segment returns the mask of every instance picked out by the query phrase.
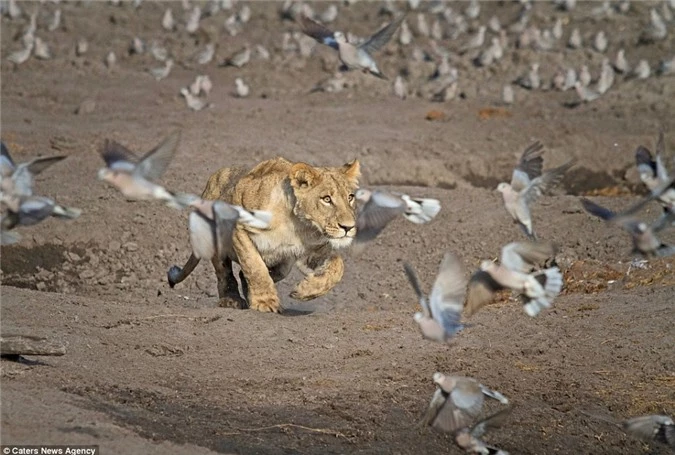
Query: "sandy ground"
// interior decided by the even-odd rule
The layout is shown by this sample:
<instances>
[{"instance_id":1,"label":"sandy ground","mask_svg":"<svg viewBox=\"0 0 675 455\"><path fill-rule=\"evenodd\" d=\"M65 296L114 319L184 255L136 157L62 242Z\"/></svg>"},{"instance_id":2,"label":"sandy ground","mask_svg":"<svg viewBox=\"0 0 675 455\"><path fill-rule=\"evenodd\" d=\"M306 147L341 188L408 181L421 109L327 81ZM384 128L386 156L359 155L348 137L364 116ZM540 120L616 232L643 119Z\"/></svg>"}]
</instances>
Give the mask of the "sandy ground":
<instances>
[{"instance_id":1,"label":"sandy ground","mask_svg":"<svg viewBox=\"0 0 675 455\"><path fill-rule=\"evenodd\" d=\"M590 62L595 73L603 56L591 51L511 52L493 69L473 69L465 56L457 60L464 98L440 104L413 97L403 101L392 96L390 84L358 73L348 75L353 86L338 94L307 93L317 81L330 75L322 70L323 58L331 71L338 64L329 48L317 48L312 59L284 54L273 45L283 32L298 30L294 23L278 19L279 3L251 3L252 19L239 36L226 36L221 28L226 12L202 22L218 39L217 60L202 68L178 64L166 80L156 82L145 69L161 65L148 56L130 56L125 52L133 35L165 42L182 62L204 45L203 38L160 31L163 6L145 3L138 12L127 6L65 4L63 27L51 33L43 29L55 6L44 4L37 34L48 39L56 58L13 66L4 57L22 46L13 38L28 22L2 19L2 136L17 161L58 153L69 157L37 178L37 192L84 211L79 220L52 220L21 230L22 242L2 249L2 333L31 333L64 342L68 353L61 357L31 357L28 362L1 361L2 443L100 444L105 453L457 453L449 436L415 428L435 388L430 377L436 371L472 376L507 395L516 406L510 421L487 439L512 453L665 453L664 448L636 441L611 425L583 416L580 409L622 418L649 413L675 414L674 259L652 260L641 268L632 266L628 236L582 212L577 196L586 194L616 210L636 200L642 190L633 167L633 150L641 143L653 149L658 127L664 126L668 147L675 147L675 76L622 81L599 101L571 109L563 104L577 100L574 93L516 91L517 104L489 116L484 109L498 106L501 86L523 72L529 62L539 58L548 77L555 61ZM297 271L278 285L286 313L277 315L218 308L212 267L201 264L191 277L171 290L164 279L167 268L188 258L187 215L154 203L130 202L96 180L101 142L110 137L142 153L178 126L184 131L178 154L162 181L170 189L200 193L209 174L224 165L249 165L278 155L319 165L337 165L358 157L364 166L364 183L441 199L444 208L433 222L420 227L402 220L392 223L364 256L348 257L345 278L330 294L300 305L286 296L301 275ZM412 261L428 288L445 250L455 251L470 270L498 254L502 244L523 238L502 208L495 184L508 178L520 152L535 139L546 145L545 168L578 158L578 164L554 195L543 197L533 211L539 236L559 244L558 262L566 275L566 289L553 308L534 319L526 317L518 304L505 298L477 314L450 347L424 342L411 318L417 303L402 271L402 261ZM646 57L654 65L675 47L675 39L636 48L635 37L647 19L649 4L637 4L629 15L599 20L582 19L592 5L581 4L572 16L586 36L599 28L614 31L607 56L624 46L631 61ZM210 110L190 112L177 93L201 72L214 81ZM363 34L388 18L377 16L377 4L342 6L338 24ZM262 43L274 52L271 62L255 59L241 70L216 64L245 43ZM382 55L382 70L391 76L411 65L394 43ZM233 98L234 78L241 76L252 86L251 97ZM517 2L485 6L504 19L517 14ZM557 12L549 5L537 5L536 22L550 25ZM82 58L73 55L77 38L87 37L91 48ZM119 64L110 71L101 63L108 50L115 50ZM74 114L83 100L94 100L93 113ZM439 122L424 119L430 109L445 113ZM654 218L659 207L651 206L644 216ZM172 5L182 18L180 2Z\"/></svg>"}]
</instances>

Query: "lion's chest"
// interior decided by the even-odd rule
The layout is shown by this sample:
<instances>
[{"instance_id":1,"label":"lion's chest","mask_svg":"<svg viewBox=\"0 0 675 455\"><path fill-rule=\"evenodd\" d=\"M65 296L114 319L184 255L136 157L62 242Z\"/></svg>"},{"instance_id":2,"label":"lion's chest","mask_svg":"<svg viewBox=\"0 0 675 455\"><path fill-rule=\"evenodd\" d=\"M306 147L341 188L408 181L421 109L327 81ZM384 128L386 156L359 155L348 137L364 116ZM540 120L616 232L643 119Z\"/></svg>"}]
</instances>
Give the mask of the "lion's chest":
<instances>
[{"instance_id":1,"label":"lion's chest","mask_svg":"<svg viewBox=\"0 0 675 455\"><path fill-rule=\"evenodd\" d=\"M292 225L285 225L281 226L277 226L274 230L262 232L251 236L253 242L265 263L269 266L274 265L289 259L298 259L306 255L312 246L307 244L298 233Z\"/></svg>"}]
</instances>

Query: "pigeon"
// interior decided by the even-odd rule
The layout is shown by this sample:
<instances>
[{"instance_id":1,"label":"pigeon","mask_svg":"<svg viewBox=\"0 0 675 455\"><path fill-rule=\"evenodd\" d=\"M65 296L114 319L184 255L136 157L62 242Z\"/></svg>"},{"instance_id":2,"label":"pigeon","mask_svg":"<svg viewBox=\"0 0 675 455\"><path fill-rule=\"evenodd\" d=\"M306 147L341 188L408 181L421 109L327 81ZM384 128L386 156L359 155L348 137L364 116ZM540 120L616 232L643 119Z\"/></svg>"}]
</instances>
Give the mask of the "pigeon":
<instances>
[{"instance_id":1,"label":"pigeon","mask_svg":"<svg viewBox=\"0 0 675 455\"><path fill-rule=\"evenodd\" d=\"M509 455L507 452L487 444L480 439L489 429L501 427L512 410L511 406L496 412L481 420L470 428L462 428L455 433L454 438L456 445L469 454L484 455Z\"/></svg>"},{"instance_id":2,"label":"pigeon","mask_svg":"<svg viewBox=\"0 0 675 455\"><path fill-rule=\"evenodd\" d=\"M613 65L616 72L623 74L626 74L630 72L630 67L625 56L625 52L622 47L617 53L615 61Z\"/></svg>"},{"instance_id":3,"label":"pigeon","mask_svg":"<svg viewBox=\"0 0 675 455\"><path fill-rule=\"evenodd\" d=\"M169 76L171 70L173 67L174 63L173 59L166 59L165 66L157 68L153 68L148 71L157 81L159 81Z\"/></svg>"},{"instance_id":4,"label":"pigeon","mask_svg":"<svg viewBox=\"0 0 675 455\"><path fill-rule=\"evenodd\" d=\"M357 230L354 241L355 245L361 245L374 239L386 226L390 222L401 215L413 223L422 224L429 222L437 215L441 208L439 200L427 198L412 198L408 195L389 192L382 190L371 190L360 188L355 195L360 206L356 224Z\"/></svg>"},{"instance_id":5,"label":"pigeon","mask_svg":"<svg viewBox=\"0 0 675 455\"><path fill-rule=\"evenodd\" d=\"M639 80L644 80L650 77L651 73L651 69L647 60L641 59L636 66L631 74L631 76Z\"/></svg>"},{"instance_id":6,"label":"pigeon","mask_svg":"<svg viewBox=\"0 0 675 455\"><path fill-rule=\"evenodd\" d=\"M436 40L443 40L444 36L444 31L440 21L437 18L433 23L430 32L431 39L432 38Z\"/></svg>"},{"instance_id":7,"label":"pigeon","mask_svg":"<svg viewBox=\"0 0 675 455\"><path fill-rule=\"evenodd\" d=\"M37 224L50 216L68 219L74 219L80 216L81 210L74 208L65 207L58 205L52 200L48 198L39 196L22 197L19 207L17 211L11 211L2 217L2 230L10 230L17 226L29 226Z\"/></svg>"},{"instance_id":8,"label":"pigeon","mask_svg":"<svg viewBox=\"0 0 675 455\"><path fill-rule=\"evenodd\" d=\"M235 53L226 59L222 65L223 66L233 66L237 68L241 68L249 62L251 57L251 50L249 45L245 45L244 48Z\"/></svg>"},{"instance_id":9,"label":"pigeon","mask_svg":"<svg viewBox=\"0 0 675 455\"><path fill-rule=\"evenodd\" d=\"M262 60L270 60L271 56L269 51L263 46L259 44L256 45L256 50L258 57Z\"/></svg>"},{"instance_id":10,"label":"pigeon","mask_svg":"<svg viewBox=\"0 0 675 455\"><path fill-rule=\"evenodd\" d=\"M407 98L408 94L408 90L407 85L405 80L402 76L398 75L395 80L393 86L393 91L394 95L403 100Z\"/></svg>"},{"instance_id":11,"label":"pigeon","mask_svg":"<svg viewBox=\"0 0 675 455\"><path fill-rule=\"evenodd\" d=\"M251 10L250 8L247 4L243 4L241 9L240 10L237 14L237 20L242 24L248 23L251 17Z\"/></svg>"},{"instance_id":12,"label":"pigeon","mask_svg":"<svg viewBox=\"0 0 675 455\"><path fill-rule=\"evenodd\" d=\"M145 50L145 45L143 41L138 37L134 37L131 42L129 48L129 54L132 55L134 54L139 55L143 54Z\"/></svg>"},{"instance_id":13,"label":"pigeon","mask_svg":"<svg viewBox=\"0 0 675 455\"><path fill-rule=\"evenodd\" d=\"M605 421L614 425L622 429L627 433L633 436L648 442L655 441L668 446L675 450L675 422L672 417L665 415L647 415L629 418L619 422L615 419L593 414L583 411L581 413L593 418Z\"/></svg>"},{"instance_id":14,"label":"pigeon","mask_svg":"<svg viewBox=\"0 0 675 455\"><path fill-rule=\"evenodd\" d=\"M444 343L449 342L464 326L460 322L467 282L462 264L453 253L446 253L441 264L429 298L422 292L420 283L415 271L409 263L404 263L404 269L407 277L419 299L422 312L414 313L414 319L417 323L424 338L433 341Z\"/></svg>"},{"instance_id":15,"label":"pigeon","mask_svg":"<svg viewBox=\"0 0 675 455\"><path fill-rule=\"evenodd\" d=\"M111 69L115 66L116 62L116 57L114 52L112 51L108 51L110 52L106 55L105 62L107 68Z\"/></svg>"},{"instance_id":16,"label":"pigeon","mask_svg":"<svg viewBox=\"0 0 675 455\"><path fill-rule=\"evenodd\" d=\"M592 78L589 70L587 65L582 65L581 70L580 68L578 80L579 81L581 86L585 87L589 86Z\"/></svg>"},{"instance_id":17,"label":"pigeon","mask_svg":"<svg viewBox=\"0 0 675 455\"><path fill-rule=\"evenodd\" d=\"M584 208L589 213L610 223L618 225L631 234L633 245L632 253L641 255L646 258L661 257L671 256L675 254L675 245L669 245L664 243L656 237L654 228L646 223L635 219L627 215L618 215L614 212L582 197L581 201ZM666 222L675 222L675 214L671 213L666 216Z\"/></svg>"},{"instance_id":18,"label":"pigeon","mask_svg":"<svg viewBox=\"0 0 675 455\"><path fill-rule=\"evenodd\" d=\"M153 41L150 46L150 53L156 60L161 61L165 61L168 57L168 50L164 47L158 44L157 42Z\"/></svg>"},{"instance_id":19,"label":"pigeon","mask_svg":"<svg viewBox=\"0 0 675 455\"><path fill-rule=\"evenodd\" d=\"M52 32L56 30L60 27L61 21L61 9L59 8L55 10L54 14L50 23L48 26L48 31Z\"/></svg>"},{"instance_id":20,"label":"pigeon","mask_svg":"<svg viewBox=\"0 0 675 455\"><path fill-rule=\"evenodd\" d=\"M196 258L210 260L217 257L221 260L225 259L232 250L232 236L237 222L259 229L265 229L269 227L272 217L270 212L254 210L250 211L238 206L228 204L222 201L205 200L192 195L185 200L189 202L188 207L193 209L188 218L191 245Z\"/></svg>"},{"instance_id":21,"label":"pigeon","mask_svg":"<svg viewBox=\"0 0 675 455\"><path fill-rule=\"evenodd\" d=\"M487 28L486 26L480 26L478 30L460 50L460 54L465 53L470 50L475 49L482 47L485 41L485 37Z\"/></svg>"},{"instance_id":22,"label":"pigeon","mask_svg":"<svg viewBox=\"0 0 675 455\"><path fill-rule=\"evenodd\" d=\"M190 93L193 95L198 96L202 94L208 96L212 88L212 82L208 75L198 75L193 83L189 87Z\"/></svg>"},{"instance_id":23,"label":"pigeon","mask_svg":"<svg viewBox=\"0 0 675 455\"><path fill-rule=\"evenodd\" d=\"M531 63L529 72L515 80L515 83L523 88L532 90L535 89L539 89L541 85L540 77L538 73L539 67L539 63Z\"/></svg>"},{"instance_id":24,"label":"pigeon","mask_svg":"<svg viewBox=\"0 0 675 455\"><path fill-rule=\"evenodd\" d=\"M328 23L332 22L336 20L338 15L338 9L336 5L332 4L328 6L328 7L324 12L320 14L319 18L322 23Z\"/></svg>"},{"instance_id":25,"label":"pigeon","mask_svg":"<svg viewBox=\"0 0 675 455\"><path fill-rule=\"evenodd\" d=\"M88 43L86 39L82 38L80 38L76 44L76 46L75 51L77 56L81 56L85 54L88 50Z\"/></svg>"},{"instance_id":26,"label":"pigeon","mask_svg":"<svg viewBox=\"0 0 675 455\"><path fill-rule=\"evenodd\" d=\"M582 102L591 102L596 100L602 95L598 92L593 90L588 87L583 85L581 81L576 81L574 87L576 92L578 96Z\"/></svg>"},{"instance_id":27,"label":"pigeon","mask_svg":"<svg viewBox=\"0 0 675 455\"><path fill-rule=\"evenodd\" d=\"M503 86L502 91L502 102L506 105L510 105L514 103L514 94L513 89L510 84L509 86L508 84Z\"/></svg>"},{"instance_id":28,"label":"pigeon","mask_svg":"<svg viewBox=\"0 0 675 455\"><path fill-rule=\"evenodd\" d=\"M334 32L322 25L310 19L306 15L299 16L304 33L321 43L330 46L338 51L340 60L345 68L349 70L361 70L382 79L387 79L385 75L381 72L376 62L372 57L372 53L379 50L386 45L405 18L405 15L401 15L359 45L355 45L347 41L345 34L339 31Z\"/></svg>"},{"instance_id":29,"label":"pigeon","mask_svg":"<svg viewBox=\"0 0 675 455\"><path fill-rule=\"evenodd\" d=\"M664 40L667 36L667 27L663 19L656 9L652 8L650 11L650 23L641 33L638 39L638 44L651 44L657 41Z\"/></svg>"},{"instance_id":30,"label":"pigeon","mask_svg":"<svg viewBox=\"0 0 675 455\"><path fill-rule=\"evenodd\" d=\"M581 34L578 28L574 28L572 32L568 41L567 46L572 49L580 49L582 46L582 41Z\"/></svg>"},{"instance_id":31,"label":"pigeon","mask_svg":"<svg viewBox=\"0 0 675 455\"><path fill-rule=\"evenodd\" d=\"M213 58L215 54L215 43L207 43L205 49L198 53L195 60L199 65L204 65L210 63Z\"/></svg>"},{"instance_id":32,"label":"pigeon","mask_svg":"<svg viewBox=\"0 0 675 455\"><path fill-rule=\"evenodd\" d=\"M533 229L529 206L533 202L545 192L560 183L566 171L575 164L575 160L553 169L542 174L543 158L541 157L543 146L538 140L526 148L513 172L511 182L500 182L497 189L502 195L506 210L519 225L530 239L537 239Z\"/></svg>"},{"instance_id":33,"label":"pigeon","mask_svg":"<svg viewBox=\"0 0 675 455\"><path fill-rule=\"evenodd\" d=\"M235 92L237 96L238 97L243 98L248 96L250 91L250 87L244 82L242 78L236 78L235 81Z\"/></svg>"},{"instance_id":34,"label":"pigeon","mask_svg":"<svg viewBox=\"0 0 675 455\"><path fill-rule=\"evenodd\" d=\"M161 24L162 24L163 29L167 31L173 31L175 27L175 21L173 15L172 9L171 8L167 8L164 13Z\"/></svg>"},{"instance_id":35,"label":"pigeon","mask_svg":"<svg viewBox=\"0 0 675 455\"><path fill-rule=\"evenodd\" d=\"M551 33L554 39L559 40L562 38L563 34L563 21L561 17L557 18L551 31Z\"/></svg>"},{"instance_id":36,"label":"pigeon","mask_svg":"<svg viewBox=\"0 0 675 455\"><path fill-rule=\"evenodd\" d=\"M430 35L430 31L428 23L426 19L426 16L422 13L418 13L417 16L417 33L419 36L426 37L428 38Z\"/></svg>"},{"instance_id":37,"label":"pigeon","mask_svg":"<svg viewBox=\"0 0 675 455\"><path fill-rule=\"evenodd\" d=\"M196 112L213 106L212 104L203 99L193 95L188 88L183 87L180 91L180 94L184 97L187 105L190 109Z\"/></svg>"},{"instance_id":38,"label":"pigeon","mask_svg":"<svg viewBox=\"0 0 675 455\"><path fill-rule=\"evenodd\" d=\"M178 131L169 135L158 145L148 152L142 158L137 158L134 153L115 141L106 138L101 153L107 167L99 169L98 178L110 184L116 188L129 199L136 200L143 200L158 199L164 201L169 207L181 209L187 204L158 184L152 183L164 173L174 155L182 133Z\"/></svg>"},{"instance_id":39,"label":"pigeon","mask_svg":"<svg viewBox=\"0 0 675 455\"><path fill-rule=\"evenodd\" d=\"M598 93L603 94L607 92L612 86L614 82L615 76L615 72L612 66L609 62L609 58L603 58L601 66L601 71L599 79L597 84L596 89Z\"/></svg>"},{"instance_id":40,"label":"pigeon","mask_svg":"<svg viewBox=\"0 0 675 455\"><path fill-rule=\"evenodd\" d=\"M411 43L413 39L413 35L406 21L403 21L400 27L401 31L399 35L399 42L402 46L406 46L410 44Z\"/></svg>"},{"instance_id":41,"label":"pigeon","mask_svg":"<svg viewBox=\"0 0 675 455\"><path fill-rule=\"evenodd\" d=\"M470 19L477 19L480 14L480 12L481 8L479 3L478 0L470 0L469 4L464 11L465 16Z\"/></svg>"},{"instance_id":42,"label":"pigeon","mask_svg":"<svg viewBox=\"0 0 675 455\"><path fill-rule=\"evenodd\" d=\"M669 58L663 59L659 62L659 65L657 69L657 74L663 76L675 74L675 56Z\"/></svg>"},{"instance_id":43,"label":"pigeon","mask_svg":"<svg viewBox=\"0 0 675 455\"><path fill-rule=\"evenodd\" d=\"M484 395L499 401L503 404L508 404L508 399L500 393L490 389L481 384L473 378L457 376L448 376L436 371L433 376L433 380L436 384L437 388L431 400L428 408L420 424L424 426L431 426L439 431L453 433L468 426L480 413L484 402Z\"/></svg>"},{"instance_id":44,"label":"pigeon","mask_svg":"<svg viewBox=\"0 0 675 455\"><path fill-rule=\"evenodd\" d=\"M492 300L494 293L503 289L511 289L519 293L523 304L523 309L528 316L535 317L545 308L549 308L562 289L563 283L563 277L558 267L554 266L541 270L532 272L533 268L538 264L551 259L556 253L556 247L549 243L527 241L529 242L513 242L506 245L502 248L499 266L491 261L483 261L478 271L473 274L469 281L465 310L466 316L471 316Z\"/></svg>"},{"instance_id":45,"label":"pigeon","mask_svg":"<svg viewBox=\"0 0 675 455\"><path fill-rule=\"evenodd\" d=\"M656 150L656 157L653 157L649 149L643 146L639 146L635 153L636 163L641 180L649 190L650 194L645 201L638 204L624 213L629 214L634 213L640 209L650 200L657 199L661 204L666 212L675 212L675 188L674 175L670 173L675 169L675 157L666 157L664 132L661 130L657 141Z\"/></svg>"},{"instance_id":46,"label":"pigeon","mask_svg":"<svg viewBox=\"0 0 675 455\"><path fill-rule=\"evenodd\" d=\"M600 30L595 36L593 42L593 49L600 53L604 53L606 50L608 45L608 41L604 31Z\"/></svg>"},{"instance_id":47,"label":"pigeon","mask_svg":"<svg viewBox=\"0 0 675 455\"><path fill-rule=\"evenodd\" d=\"M7 60L14 63L18 65L25 63L30 57L33 51L34 45L34 41L32 38L23 49L12 53L7 57Z\"/></svg>"},{"instance_id":48,"label":"pigeon","mask_svg":"<svg viewBox=\"0 0 675 455\"><path fill-rule=\"evenodd\" d=\"M201 8L198 6L194 6L186 22L185 29L190 35L196 33L199 28L201 15Z\"/></svg>"},{"instance_id":49,"label":"pigeon","mask_svg":"<svg viewBox=\"0 0 675 455\"><path fill-rule=\"evenodd\" d=\"M309 93L323 92L330 93L338 93L348 87L348 83L343 73L337 71L334 75L319 82L311 89Z\"/></svg>"}]
</instances>

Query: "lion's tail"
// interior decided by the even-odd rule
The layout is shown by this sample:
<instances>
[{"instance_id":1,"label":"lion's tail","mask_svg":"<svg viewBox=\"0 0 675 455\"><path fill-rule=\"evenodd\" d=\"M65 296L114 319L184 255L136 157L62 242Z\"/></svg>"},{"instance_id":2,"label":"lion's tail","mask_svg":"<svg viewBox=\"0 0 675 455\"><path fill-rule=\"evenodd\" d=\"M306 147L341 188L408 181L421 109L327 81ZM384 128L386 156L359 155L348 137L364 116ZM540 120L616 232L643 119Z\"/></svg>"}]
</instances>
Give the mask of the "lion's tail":
<instances>
[{"instance_id":1,"label":"lion's tail","mask_svg":"<svg viewBox=\"0 0 675 455\"><path fill-rule=\"evenodd\" d=\"M176 265L171 266L167 274L168 282L170 287L173 288L177 284L181 282L187 278L192 272L199 263L200 259L193 254L191 255L185 264L182 268Z\"/></svg>"}]
</instances>

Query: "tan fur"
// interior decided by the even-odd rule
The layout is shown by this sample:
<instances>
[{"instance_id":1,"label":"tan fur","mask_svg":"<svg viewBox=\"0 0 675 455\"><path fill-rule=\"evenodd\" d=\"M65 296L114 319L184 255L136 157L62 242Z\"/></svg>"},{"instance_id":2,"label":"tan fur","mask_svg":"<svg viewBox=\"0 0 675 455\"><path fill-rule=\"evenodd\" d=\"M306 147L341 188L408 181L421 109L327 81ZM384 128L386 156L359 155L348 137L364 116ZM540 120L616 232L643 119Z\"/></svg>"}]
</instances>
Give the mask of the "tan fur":
<instances>
[{"instance_id":1,"label":"tan fur","mask_svg":"<svg viewBox=\"0 0 675 455\"><path fill-rule=\"evenodd\" d=\"M292 163L280 157L260 163L248 172L238 169L222 168L211 176L202 195L204 199L219 199L252 210L266 210L273 214L270 228L262 230L238 224L233 237L233 250L228 252L229 260L222 263L216 260L212 261L217 274L219 296L223 306L243 306L232 270L232 260L240 264L245 282L242 283L248 304L251 308L261 311L280 312L281 307L274 283L284 278L296 263L306 277L292 290L291 297L301 300L310 300L325 294L341 280L344 269L343 261L337 250L348 246L356 233L356 218L354 192L358 186L360 168L357 160L340 167L316 167L303 163ZM186 265L184 279L196 265L192 257Z\"/></svg>"}]
</instances>

